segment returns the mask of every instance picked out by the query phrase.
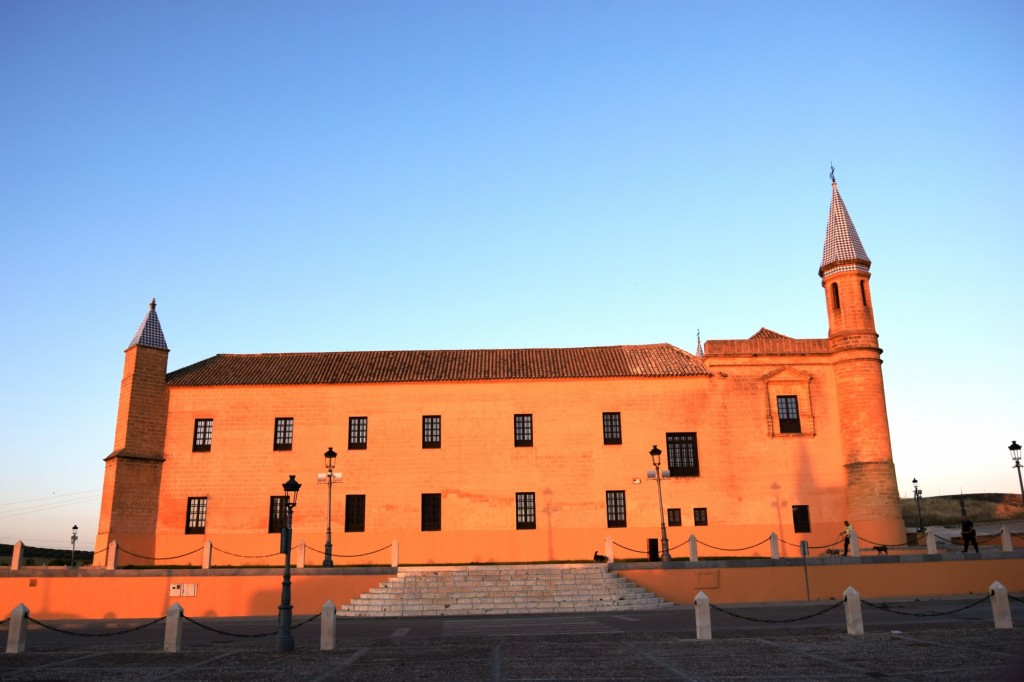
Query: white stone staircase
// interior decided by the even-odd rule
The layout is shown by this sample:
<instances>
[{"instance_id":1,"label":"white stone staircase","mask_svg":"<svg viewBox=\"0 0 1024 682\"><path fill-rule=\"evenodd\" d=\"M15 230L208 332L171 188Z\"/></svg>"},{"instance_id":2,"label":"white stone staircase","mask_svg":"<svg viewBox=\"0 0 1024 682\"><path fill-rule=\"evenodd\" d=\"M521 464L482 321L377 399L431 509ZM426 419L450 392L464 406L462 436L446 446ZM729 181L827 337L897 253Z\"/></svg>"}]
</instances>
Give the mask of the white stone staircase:
<instances>
[{"instance_id":1,"label":"white stone staircase","mask_svg":"<svg viewBox=\"0 0 1024 682\"><path fill-rule=\"evenodd\" d=\"M534 564L524 565L405 567L395 577L342 607L338 614L343 617L373 617L522 614L646 610L665 608L673 605L609 571L605 564Z\"/></svg>"}]
</instances>

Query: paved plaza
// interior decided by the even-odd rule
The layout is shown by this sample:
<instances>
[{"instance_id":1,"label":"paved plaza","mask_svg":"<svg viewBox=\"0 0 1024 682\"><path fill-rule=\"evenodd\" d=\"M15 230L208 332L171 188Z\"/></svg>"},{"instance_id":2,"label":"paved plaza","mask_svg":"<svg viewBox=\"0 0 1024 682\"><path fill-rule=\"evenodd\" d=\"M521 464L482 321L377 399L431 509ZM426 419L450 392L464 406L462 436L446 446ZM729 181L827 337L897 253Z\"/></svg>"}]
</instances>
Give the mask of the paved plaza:
<instances>
[{"instance_id":1,"label":"paved plaza","mask_svg":"<svg viewBox=\"0 0 1024 682\"><path fill-rule=\"evenodd\" d=\"M339 619L336 650L319 650L319 621L311 621L295 629L296 651L285 654L274 651L273 618L213 619L198 621L233 637L186 622L181 653L162 653L163 623L112 637L80 636L116 633L147 621L53 623L65 632L32 626L26 653L0 655L0 680L248 680L440 680L461 681L590 680L853 680L858 679L1007 681L1024 679L1024 630L994 630L989 605L965 599L920 601L885 604L886 609L866 609L864 637L846 636L842 607L821 614L827 603L737 607L731 613L713 612L713 640L696 641L693 609L681 607L653 612L510 617ZM1024 604L1013 602L1013 616L1018 624L1024 623ZM297 625L311 616L296 616Z\"/></svg>"}]
</instances>

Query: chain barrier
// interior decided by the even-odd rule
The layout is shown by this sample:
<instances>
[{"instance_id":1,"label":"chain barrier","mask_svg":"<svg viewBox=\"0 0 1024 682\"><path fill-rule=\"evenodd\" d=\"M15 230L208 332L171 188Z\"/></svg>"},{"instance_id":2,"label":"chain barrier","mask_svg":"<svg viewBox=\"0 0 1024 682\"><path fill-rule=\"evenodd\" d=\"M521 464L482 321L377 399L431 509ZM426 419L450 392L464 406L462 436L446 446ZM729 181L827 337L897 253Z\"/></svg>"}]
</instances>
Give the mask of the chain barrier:
<instances>
[{"instance_id":1,"label":"chain barrier","mask_svg":"<svg viewBox=\"0 0 1024 682\"><path fill-rule=\"evenodd\" d=\"M613 545L625 550L636 553L641 554L647 554L646 550L642 551L626 547L618 543L613 541Z\"/></svg>"},{"instance_id":2,"label":"chain barrier","mask_svg":"<svg viewBox=\"0 0 1024 682\"><path fill-rule=\"evenodd\" d=\"M200 547L196 549L180 555L168 557L153 557L136 554L124 548L119 548L119 551L134 557L147 560L169 560L181 558L202 551L203 547Z\"/></svg>"},{"instance_id":3,"label":"chain barrier","mask_svg":"<svg viewBox=\"0 0 1024 682\"><path fill-rule=\"evenodd\" d=\"M228 555L240 558L267 558L275 556L282 553L279 551L268 554L262 555L250 555L238 554L221 549L213 545L214 550Z\"/></svg>"},{"instance_id":4,"label":"chain barrier","mask_svg":"<svg viewBox=\"0 0 1024 682\"><path fill-rule=\"evenodd\" d=\"M836 540L829 544L823 545L818 546L808 545L808 549L823 549L830 548L834 547L838 545L842 542L842 538ZM798 543L795 544L781 539L778 540L783 544L793 547L799 548L801 545Z\"/></svg>"},{"instance_id":5,"label":"chain barrier","mask_svg":"<svg viewBox=\"0 0 1024 682\"><path fill-rule=\"evenodd\" d=\"M763 540L747 547L732 549L734 548L723 548L714 546L697 540L697 544L719 551L745 551L761 545L771 540L770 536Z\"/></svg>"},{"instance_id":6,"label":"chain barrier","mask_svg":"<svg viewBox=\"0 0 1024 682\"><path fill-rule=\"evenodd\" d=\"M931 611L922 613L904 612L893 609L886 606L872 603L862 598L861 603L883 611L903 616L924 617L936 617L949 615L963 611L978 605L990 599L991 593L965 606L942 612Z\"/></svg>"},{"instance_id":7,"label":"chain barrier","mask_svg":"<svg viewBox=\"0 0 1024 682\"><path fill-rule=\"evenodd\" d=\"M9 622L10 620L9 616L8 618L4 619L5 620L0 620L0 625L3 625Z\"/></svg>"},{"instance_id":8,"label":"chain barrier","mask_svg":"<svg viewBox=\"0 0 1024 682\"><path fill-rule=\"evenodd\" d=\"M774 624L783 623L790 623L810 619L822 615L843 605L845 600L835 603L820 611L804 616L788 619L760 619L743 615L717 606L713 604L709 604L710 608L734 617L754 622Z\"/></svg>"},{"instance_id":9,"label":"chain barrier","mask_svg":"<svg viewBox=\"0 0 1024 682\"><path fill-rule=\"evenodd\" d=\"M238 634L225 631L206 625L187 616L182 615L183 619L203 629L220 635L241 638L259 638L272 636L278 634L279 628L269 633L251 634ZM319 618L322 614L318 613L317 614L302 622L292 626L292 630L297 629Z\"/></svg>"},{"instance_id":10,"label":"chain barrier","mask_svg":"<svg viewBox=\"0 0 1024 682\"><path fill-rule=\"evenodd\" d=\"M389 544L374 551L372 551L361 554L345 555L332 553L329 555L333 558L356 558L368 556L390 549L393 544ZM322 555L327 556L326 553L315 548L307 546L307 548Z\"/></svg>"},{"instance_id":11,"label":"chain barrier","mask_svg":"<svg viewBox=\"0 0 1024 682\"><path fill-rule=\"evenodd\" d=\"M882 543L878 542L859 536L858 539L867 545L869 549L873 546L885 547L891 549L907 547L908 548L914 546L909 543L898 544Z\"/></svg>"},{"instance_id":12,"label":"chain barrier","mask_svg":"<svg viewBox=\"0 0 1024 682\"><path fill-rule=\"evenodd\" d=\"M46 629L63 634L84 637L107 637L121 635L144 629L162 621L166 620L166 616L162 617L139 626L113 632L97 633L87 633L70 631L55 627L26 616L26 620Z\"/></svg>"},{"instance_id":13,"label":"chain barrier","mask_svg":"<svg viewBox=\"0 0 1024 682\"><path fill-rule=\"evenodd\" d=\"M1014 596L1010 594L1006 594L1010 600L1016 601L1022 603L1024 603L1024 599L1019 598Z\"/></svg>"}]
</instances>

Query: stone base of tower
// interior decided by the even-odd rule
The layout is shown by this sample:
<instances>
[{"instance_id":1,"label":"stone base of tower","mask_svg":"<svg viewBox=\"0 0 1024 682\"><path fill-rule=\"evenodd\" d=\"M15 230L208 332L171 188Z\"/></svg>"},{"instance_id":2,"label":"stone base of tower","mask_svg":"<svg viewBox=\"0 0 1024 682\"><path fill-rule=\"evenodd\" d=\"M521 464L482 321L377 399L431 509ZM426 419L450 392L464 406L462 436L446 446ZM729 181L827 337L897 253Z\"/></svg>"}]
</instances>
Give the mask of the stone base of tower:
<instances>
[{"instance_id":1,"label":"stone base of tower","mask_svg":"<svg viewBox=\"0 0 1024 682\"><path fill-rule=\"evenodd\" d=\"M106 468L96 544L97 553L95 560L98 565L107 561L98 554L114 539L123 545L129 537L133 542L134 553L151 558L156 542L157 517L163 460L117 452L106 458ZM135 556L133 563L143 564L150 563Z\"/></svg>"},{"instance_id":2,"label":"stone base of tower","mask_svg":"<svg viewBox=\"0 0 1024 682\"><path fill-rule=\"evenodd\" d=\"M845 466L847 474L847 515L863 544L875 544L898 545L906 542L906 531L901 511L894 465L891 461L850 463Z\"/></svg>"}]
</instances>

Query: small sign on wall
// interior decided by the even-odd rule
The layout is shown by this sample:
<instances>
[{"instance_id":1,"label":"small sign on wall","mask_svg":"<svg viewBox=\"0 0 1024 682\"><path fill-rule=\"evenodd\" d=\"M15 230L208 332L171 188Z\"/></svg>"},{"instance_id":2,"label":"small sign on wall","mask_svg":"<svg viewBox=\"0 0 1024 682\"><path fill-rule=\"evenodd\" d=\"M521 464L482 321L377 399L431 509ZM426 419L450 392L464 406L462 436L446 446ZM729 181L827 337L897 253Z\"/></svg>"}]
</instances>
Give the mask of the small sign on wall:
<instances>
[{"instance_id":1,"label":"small sign on wall","mask_svg":"<svg viewBox=\"0 0 1024 682\"><path fill-rule=\"evenodd\" d=\"M176 597L192 597L196 596L197 590L197 584L191 583L193 584L171 584L169 590L169 596Z\"/></svg>"}]
</instances>

